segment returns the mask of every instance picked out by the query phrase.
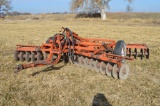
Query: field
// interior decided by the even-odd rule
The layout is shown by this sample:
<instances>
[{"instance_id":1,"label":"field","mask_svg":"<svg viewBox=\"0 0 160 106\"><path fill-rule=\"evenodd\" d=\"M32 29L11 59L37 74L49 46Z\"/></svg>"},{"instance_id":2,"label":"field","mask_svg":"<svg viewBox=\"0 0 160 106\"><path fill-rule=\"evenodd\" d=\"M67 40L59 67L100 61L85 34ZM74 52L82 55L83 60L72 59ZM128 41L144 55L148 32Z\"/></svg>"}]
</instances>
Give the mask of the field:
<instances>
[{"instance_id":1,"label":"field","mask_svg":"<svg viewBox=\"0 0 160 106\"><path fill-rule=\"evenodd\" d=\"M153 14L149 13L147 15L143 13L136 15L136 13L125 14L119 13L120 17L119 18L117 13L113 14L109 13L108 16L108 20L104 21L98 18L80 18L76 19L74 15L43 15L11 17L0 21L0 105L3 106L73 106L148 106L160 106L160 14L158 13ZM118 40L123 40L127 43L145 43L149 46L150 50L150 60L145 59L141 60L137 59L134 61L126 61L130 66L131 71L127 80L118 80L101 74L94 71L85 69L86 68L76 67L75 65L60 63L52 68L48 69L49 66L41 67L30 69L24 70L16 74L13 72L13 68L21 62L15 63L13 58L14 50L16 44L24 44L41 45L41 43L45 42L47 38L59 32L62 26L67 27L76 32L83 37L108 38ZM40 19L32 21L33 17L40 17Z\"/></svg>"}]
</instances>

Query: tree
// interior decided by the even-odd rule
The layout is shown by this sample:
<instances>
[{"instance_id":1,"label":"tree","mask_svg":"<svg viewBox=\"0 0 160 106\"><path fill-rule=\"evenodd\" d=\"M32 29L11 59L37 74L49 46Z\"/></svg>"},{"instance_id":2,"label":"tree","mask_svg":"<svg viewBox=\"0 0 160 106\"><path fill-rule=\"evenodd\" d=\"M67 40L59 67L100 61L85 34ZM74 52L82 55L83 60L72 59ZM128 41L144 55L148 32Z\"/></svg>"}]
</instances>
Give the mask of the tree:
<instances>
[{"instance_id":1,"label":"tree","mask_svg":"<svg viewBox=\"0 0 160 106\"><path fill-rule=\"evenodd\" d=\"M0 13L4 12L7 13L11 8L12 10L11 4L11 0L0 0Z\"/></svg>"},{"instance_id":2,"label":"tree","mask_svg":"<svg viewBox=\"0 0 160 106\"><path fill-rule=\"evenodd\" d=\"M79 11L77 10L81 9L86 12L98 12L98 10L101 14L102 21L103 20L107 19L106 18L106 8L110 9L108 8L111 8L109 6L109 2L112 0L72 0L71 3L72 3L71 6L71 11ZM132 3L133 0L126 0L130 3Z\"/></svg>"},{"instance_id":3,"label":"tree","mask_svg":"<svg viewBox=\"0 0 160 106\"><path fill-rule=\"evenodd\" d=\"M129 12L133 11L133 8L128 4L126 8L127 12Z\"/></svg>"}]
</instances>

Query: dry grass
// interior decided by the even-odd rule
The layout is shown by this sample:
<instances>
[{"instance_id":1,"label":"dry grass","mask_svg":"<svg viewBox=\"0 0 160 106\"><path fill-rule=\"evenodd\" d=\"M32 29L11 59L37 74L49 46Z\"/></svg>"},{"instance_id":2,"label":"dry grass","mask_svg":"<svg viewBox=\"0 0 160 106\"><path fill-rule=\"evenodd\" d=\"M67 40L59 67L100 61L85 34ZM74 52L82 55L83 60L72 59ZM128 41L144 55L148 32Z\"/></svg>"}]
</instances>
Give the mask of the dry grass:
<instances>
[{"instance_id":1,"label":"dry grass","mask_svg":"<svg viewBox=\"0 0 160 106\"><path fill-rule=\"evenodd\" d=\"M105 103L109 105L119 106L143 106L149 105L154 106L158 106L160 103L160 46L160 25L153 23L148 23L148 21L153 20L152 18L143 20L140 18L134 18L140 21L137 22L133 21L135 19L126 20L112 19L110 18L106 21L102 21L99 19L75 19L70 16L58 16L58 15L48 19L38 20L0 20L0 65L0 105L3 106L11 105L14 106L29 106L27 105L36 106L50 106L48 105L55 106L90 106L96 102L101 102L101 106ZM129 66L130 64L131 71L128 79L124 81L114 79L84 68L77 67L73 65L60 63L56 65L53 69L47 70L47 66L25 70L17 74L13 73L13 67L20 63L15 63L13 59L13 53L16 44L34 44L39 45L44 42L50 36L58 32L62 26L67 27L76 32L80 34L80 36L86 37L109 38L117 40L122 39L129 43L146 43L150 48L151 55L149 60L142 60L138 59L132 62L128 61Z\"/></svg>"}]
</instances>

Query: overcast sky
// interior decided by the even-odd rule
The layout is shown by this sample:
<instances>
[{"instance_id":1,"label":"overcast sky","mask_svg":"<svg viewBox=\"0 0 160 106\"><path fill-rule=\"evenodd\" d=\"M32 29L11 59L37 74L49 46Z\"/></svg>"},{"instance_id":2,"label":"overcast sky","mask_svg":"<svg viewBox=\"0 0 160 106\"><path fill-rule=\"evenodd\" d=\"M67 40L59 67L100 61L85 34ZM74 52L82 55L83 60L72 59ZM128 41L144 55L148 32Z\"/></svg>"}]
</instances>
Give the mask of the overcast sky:
<instances>
[{"instance_id":1,"label":"overcast sky","mask_svg":"<svg viewBox=\"0 0 160 106\"><path fill-rule=\"evenodd\" d=\"M12 11L26 12L35 13L44 13L61 12L66 12L64 11L70 12L70 4L71 0L12 0L12 4L13 8ZM133 8L133 12L160 12L160 0L134 0L134 1L131 5ZM106 11L113 12L124 12L126 11L126 7L128 3L127 0L112 0L109 4L111 9Z\"/></svg>"}]
</instances>

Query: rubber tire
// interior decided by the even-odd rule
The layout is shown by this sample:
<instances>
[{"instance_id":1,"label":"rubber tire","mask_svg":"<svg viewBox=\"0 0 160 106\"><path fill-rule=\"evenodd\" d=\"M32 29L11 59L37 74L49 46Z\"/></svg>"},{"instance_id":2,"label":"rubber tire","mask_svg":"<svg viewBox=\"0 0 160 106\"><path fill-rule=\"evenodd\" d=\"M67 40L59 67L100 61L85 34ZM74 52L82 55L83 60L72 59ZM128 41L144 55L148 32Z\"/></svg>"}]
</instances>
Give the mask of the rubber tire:
<instances>
[{"instance_id":1,"label":"rubber tire","mask_svg":"<svg viewBox=\"0 0 160 106\"><path fill-rule=\"evenodd\" d=\"M123 57L127 56L126 55L126 45L124 41L123 40L119 40L116 44L114 51L115 56L116 55L118 55L122 56L121 51L122 53L122 48L124 51L124 56ZM122 60L123 64L125 60Z\"/></svg>"}]
</instances>

